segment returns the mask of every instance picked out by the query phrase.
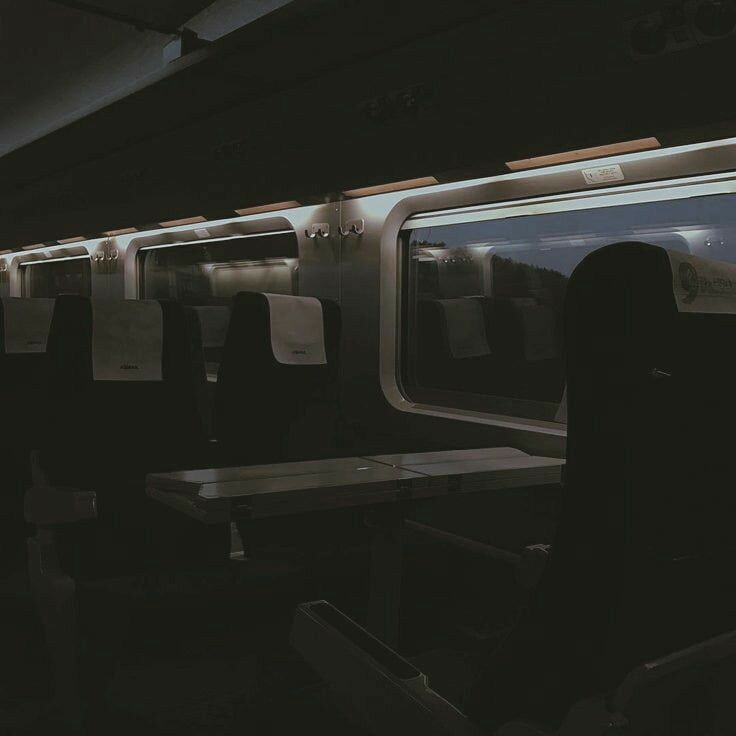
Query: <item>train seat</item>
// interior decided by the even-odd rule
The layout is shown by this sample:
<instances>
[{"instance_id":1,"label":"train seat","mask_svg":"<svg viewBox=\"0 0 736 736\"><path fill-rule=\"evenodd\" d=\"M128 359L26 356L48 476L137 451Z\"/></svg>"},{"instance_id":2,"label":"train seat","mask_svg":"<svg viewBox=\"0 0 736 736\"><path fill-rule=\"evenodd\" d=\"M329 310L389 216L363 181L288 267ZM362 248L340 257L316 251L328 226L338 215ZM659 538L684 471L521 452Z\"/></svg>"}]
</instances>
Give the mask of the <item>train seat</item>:
<instances>
[{"instance_id":1,"label":"train seat","mask_svg":"<svg viewBox=\"0 0 736 736\"><path fill-rule=\"evenodd\" d=\"M339 390L340 312L338 305L328 300L257 292L241 292L234 297L230 322L218 375L215 410L215 429L222 464L243 465L329 458L343 454L340 435L341 413ZM366 531L359 512L348 510L315 511L301 517L282 517L250 524L241 521L237 526L249 557L287 558L299 568L308 561L332 557L335 551L357 546L365 539Z\"/></svg>"},{"instance_id":2,"label":"train seat","mask_svg":"<svg viewBox=\"0 0 736 736\"><path fill-rule=\"evenodd\" d=\"M54 707L65 721L79 722L86 696L96 692L99 700L128 641L138 623L148 629L150 618L168 610L167 632L178 632L184 642L191 627L192 600L184 582L195 568L228 572L230 537L228 525L204 525L147 498L144 477L151 472L206 466L209 452L197 400L198 383L205 381L204 365L193 365L201 352L194 320L178 302L93 299L72 294L57 297L48 340L49 408L39 455L40 478L25 495L25 517L37 530L28 543L30 584L45 631L54 679ZM177 583L185 597L166 596L167 581ZM91 645L81 647L81 634Z\"/></svg>"},{"instance_id":3,"label":"train seat","mask_svg":"<svg viewBox=\"0 0 736 736\"><path fill-rule=\"evenodd\" d=\"M340 311L334 302L313 298L242 291L234 297L230 322L219 371L216 393L215 426L217 439L229 464L259 464L331 457L338 454Z\"/></svg>"},{"instance_id":4,"label":"train seat","mask_svg":"<svg viewBox=\"0 0 736 736\"><path fill-rule=\"evenodd\" d=\"M690 732L731 733L736 725L732 694L736 672L736 586L732 573L736 557L732 533L736 511L730 480L733 473L731 439L719 419L736 411L736 394L730 389L736 367L736 293L721 286L736 281L735 266L692 258L643 243L620 243L597 250L582 261L570 279L564 314L567 358L568 439L563 512L548 563L530 604L499 648L468 654L477 675L451 705L427 685L426 670L432 671L431 657L424 659L424 674L326 604L303 605L294 619L293 641L339 697L351 691L351 713L372 733L478 734L492 732L520 719L537 725L498 733L594 734L618 724L633 734L674 733L672 723Z\"/></svg>"},{"instance_id":5,"label":"train seat","mask_svg":"<svg viewBox=\"0 0 736 736\"><path fill-rule=\"evenodd\" d=\"M38 448L39 432L46 410L46 388L47 378L46 347L54 304L54 299L5 297L0 300L0 377L5 387L3 409L5 419L2 424L3 468L3 502L0 508L0 569L9 571L22 565L25 558L25 537L28 529L23 519L23 496L31 481L31 452Z\"/></svg>"},{"instance_id":6,"label":"train seat","mask_svg":"<svg viewBox=\"0 0 736 736\"><path fill-rule=\"evenodd\" d=\"M144 480L146 473L207 465L206 438L197 401L204 377L203 366L196 366L196 335L182 305L165 301L99 300L67 295L58 297L48 344L52 405L39 462L49 485L96 493L97 521L61 527L57 536L66 567L77 576L108 576L142 571L156 562L163 552L181 562L203 555L206 547L213 556L227 553L226 529L209 529L146 498Z\"/></svg>"}]
</instances>

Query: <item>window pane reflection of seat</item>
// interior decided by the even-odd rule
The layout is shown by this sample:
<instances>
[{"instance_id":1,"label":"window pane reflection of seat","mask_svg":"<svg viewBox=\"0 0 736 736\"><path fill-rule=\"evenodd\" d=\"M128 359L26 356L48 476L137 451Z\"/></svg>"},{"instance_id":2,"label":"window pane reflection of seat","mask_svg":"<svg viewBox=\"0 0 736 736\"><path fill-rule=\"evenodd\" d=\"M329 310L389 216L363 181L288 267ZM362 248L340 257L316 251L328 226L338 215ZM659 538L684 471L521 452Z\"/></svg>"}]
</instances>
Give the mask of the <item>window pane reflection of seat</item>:
<instances>
[{"instance_id":1,"label":"window pane reflection of seat","mask_svg":"<svg viewBox=\"0 0 736 736\"><path fill-rule=\"evenodd\" d=\"M21 265L22 273L21 281L22 285L22 293L24 297L44 298L54 298L61 294L73 294L83 296L91 296L91 264L88 256L54 260L47 262L32 262Z\"/></svg>"},{"instance_id":2,"label":"window pane reflection of seat","mask_svg":"<svg viewBox=\"0 0 736 736\"><path fill-rule=\"evenodd\" d=\"M149 299L172 299L196 308L203 334L203 343L208 374L211 378L216 375L227 325L227 314L232 296L241 291L256 291L284 294L298 294L298 250L296 236L292 233L278 233L181 244L170 247L156 247L140 250L138 256L139 278L141 297Z\"/></svg>"},{"instance_id":3,"label":"window pane reflection of seat","mask_svg":"<svg viewBox=\"0 0 736 736\"><path fill-rule=\"evenodd\" d=\"M558 411L564 388L562 313L567 283L572 271L587 254L610 243L637 240L715 260L736 262L736 195L726 194L666 201L512 217L406 230L403 237L405 263L403 291L404 333L401 373L404 390L409 398L420 403L557 422L565 413ZM466 324L458 322L458 299L476 302L474 310L464 307ZM457 349L461 342L467 350Z\"/></svg>"}]
</instances>

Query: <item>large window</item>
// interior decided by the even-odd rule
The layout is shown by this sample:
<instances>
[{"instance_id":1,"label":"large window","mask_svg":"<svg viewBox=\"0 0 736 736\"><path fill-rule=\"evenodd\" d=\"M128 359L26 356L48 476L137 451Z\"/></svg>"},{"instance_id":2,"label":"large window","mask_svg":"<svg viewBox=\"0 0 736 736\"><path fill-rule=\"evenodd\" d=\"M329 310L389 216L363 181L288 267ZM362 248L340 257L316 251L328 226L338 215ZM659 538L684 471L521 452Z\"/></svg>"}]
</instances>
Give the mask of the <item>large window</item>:
<instances>
[{"instance_id":1,"label":"large window","mask_svg":"<svg viewBox=\"0 0 736 736\"><path fill-rule=\"evenodd\" d=\"M244 236L185 244L145 247L139 251L139 272L142 297L152 299L171 299L195 306L227 305L236 292L248 290L290 294L297 293L298 255L296 236L291 232L281 231L254 236Z\"/></svg>"},{"instance_id":2,"label":"large window","mask_svg":"<svg viewBox=\"0 0 736 736\"><path fill-rule=\"evenodd\" d=\"M229 307L232 297L240 291L255 291L284 294L298 294L298 248L296 236L292 231L280 231L265 234L241 236L175 245L159 245L141 248L138 255L140 295L148 299L172 299L194 307L200 322L208 373L213 379L216 374L229 320Z\"/></svg>"},{"instance_id":3,"label":"large window","mask_svg":"<svg viewBox=\"0 0 736 736\"><path fill-rule=\"evenodd\" d=\"M404 393L415 402L563 423L565 417L560 405L564 389L564 364L562 330L562 309L567 282L576 265L590 252L605 245L633 239L715 260L736 262L736 194L721 194L666 201L433 225L431 216L414 228L410 219L402 233L404 265L401 373Z\"/></svg>"},{"instance_id":4,"label":"large window","mask_svg":"<svg viewBox=\"0 0 736 736\"><path fill-rule=\"evenodd\" d=\"M53 298L61 294L72 294L86 296L91 295L91 267L89 255L80 255L42 261L32 261L21 264L20 269L22 295L26 297L40 297Z\"/></svg>"}]
</instances>

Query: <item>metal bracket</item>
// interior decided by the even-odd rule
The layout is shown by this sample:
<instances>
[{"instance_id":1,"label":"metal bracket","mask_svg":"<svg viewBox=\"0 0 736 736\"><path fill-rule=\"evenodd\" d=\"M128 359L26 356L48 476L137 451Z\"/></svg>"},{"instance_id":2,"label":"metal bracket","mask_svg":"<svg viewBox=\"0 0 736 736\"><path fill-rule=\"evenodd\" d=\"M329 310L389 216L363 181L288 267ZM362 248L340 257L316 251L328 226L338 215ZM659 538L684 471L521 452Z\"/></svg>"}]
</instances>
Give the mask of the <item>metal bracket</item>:
<instances>
[{"instance_id":1,"label":"metal bracket","mask_svg":"<svg viewBox=\"0 0 736 736\"><path fill-rule=\"evenodd\" d=\"M330 236L330 228L329 223L313 223L310 228L305 230L305 234L307 238L313 239L318 237L327 238Z\"/></svg>"},{"instance_id":2,"label":"metal bracket","mask_svg":"<svg viewBox=\"0 0 736 736\"><path fill-rule=\"evenodd\" d=\"M339 228L341 236L347 236L351 234L362 235L365 228L365 222L363 218L359 218L351 221L347 221L344 228L341 224Z\"/></svg>"}]
</instances>

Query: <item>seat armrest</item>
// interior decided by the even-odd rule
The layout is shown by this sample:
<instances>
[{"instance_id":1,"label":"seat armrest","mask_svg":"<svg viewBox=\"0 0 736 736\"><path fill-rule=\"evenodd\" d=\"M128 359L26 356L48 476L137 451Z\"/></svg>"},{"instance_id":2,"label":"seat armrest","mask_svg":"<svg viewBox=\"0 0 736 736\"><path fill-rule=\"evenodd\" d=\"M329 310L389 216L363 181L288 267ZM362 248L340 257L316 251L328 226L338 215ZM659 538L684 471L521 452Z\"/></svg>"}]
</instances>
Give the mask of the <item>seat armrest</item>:
<instances>
[{"instance_id":1,"label":"seat armrest","mask_svg":"<svg viewBox=\"0 0 736 736\"><path fill-rule=\"evenodd\" d=\"M630 671L609 700L608 706L611 711L620 714L633 724L654 722L667 714L674 703L682 704L686 698L698 694L699 690L713 688L711 695L729 693L727 697L731 723L736 722L736 710L731 693L736 682L736 630L734 630L638 666ZM714 708L716 700L709 703Z\"/></svg>"},{"instance_id":2,"label":"seat armrest","mask_svg":"<svg viewBox=\"0 0 736 736\"><path fill-rule=\"evenodd\" d=\"M410 733L425 736L480 736L480 732L463 714L431 688L425 675L412 664L326 601L299 604L296 610L291 635L292 644L327 685L337 704L355 722L368 733L377 736L405 736Z\"/></svg>"},{"instance_id":3,"label":"seat armrest","mask_svg":"<svg viewBox=\"0 0 736 736\"><path fill-rule=\"evenodd\" d=\"M502 562L516 568L518 584L525 590L533 590L539 582L544 572L551 549L551 545L541 544L536 544L525 547L520 554L503 549L412 520L404 520L404 528L413 534L447 544L466 551L474 555Z\"/></svg>"},{"instance_id":4,"label":"seat armrest","mask_svg":"<svg viewBox=\"0 0 736 736\"><path fill-rule=\"evenodd\" d=\"M91 491L82 491L71 488L48 486L35 486L27 490L24 501L24 513L26 521L37 526L52 526L73 523L85 520L97 518L96 493Z\"/></svg>"},{"instance_id":5,"label":"seat armrest","mask_svg":"<svg viewBox=\"0 0 736 736\"><path fill-rule=\"evenodd\" d=\"M517 582L520 587L528 591L534 590L539 583L545 571L552 547L546 544L535 544L527 546L523 549L517 571Z\"/></svg>"}]
</instances>

